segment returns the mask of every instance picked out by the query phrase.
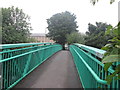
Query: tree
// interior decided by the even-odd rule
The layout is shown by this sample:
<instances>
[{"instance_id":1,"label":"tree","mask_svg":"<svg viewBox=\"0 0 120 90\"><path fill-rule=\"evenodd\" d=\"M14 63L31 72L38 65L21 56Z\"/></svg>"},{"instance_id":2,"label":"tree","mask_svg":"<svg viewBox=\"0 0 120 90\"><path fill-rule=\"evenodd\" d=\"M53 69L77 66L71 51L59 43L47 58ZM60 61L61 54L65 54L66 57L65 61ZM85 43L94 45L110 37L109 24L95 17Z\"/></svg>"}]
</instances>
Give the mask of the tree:
<instances>
[{"instance_id":1,"label":"tree","mask_svg":"<svg viewBox=\"0 0 120 90\"><path fill-rule=\"evenodd\" d=\"M105 35L109 35L112 36L112 39L107 40L109 41L102 49L107 51L104 56L102 62L102 63L106 63L104 65L104 70L106 71L106 75L108 70L110 67L113 67L114 72L110 75L107 75L106 78L107 83L110 84L112 81L114 77L114 80L120 80L120 21L119 21L117 26L113 27L110 25L108 26L106 31L105 34ZM96 2L96 0L91 0L93 4L93 6ZM111 5L115 0L110 0L111 1ZM115 65L114 67L112 66Z\"/></svg>"},{"instance_id":2,"label":"tree","mask_svg":"<svg viewBox=\"0 0 120 90\"><path fill-rule=\"evenodd\" d=\"M49 31L50 32L46 35L58 43L64 46L64 45L66 42L66 35L71 33L77 31L76 28L78 28L77 24L75 23L78 23L74 20L76 20L76 16L75 15L70 13L71 12L65 11L67 12L58 13L52 16L51 18L47 19L48 27L47 27Z\"/></svg>"},{"instance_id":3,"label":"tree","mask_svg":"<svg viewBox=\"0 0 120 90\"><path fill-rule=\"evenodd\" d=\"M8 43L6 44L11 43L20 43L27 42L30 32L29 32L31 29L31 24L29 23L30 19L30 17L23 12L22 9L15 8L12 6L13 7L6 8L2 8L2 43L4 44Z\"/></svg>"},{"instance_id":4,"label":"tree","mask_svg":"<svg viewBox=\"0 0 120 90\"><path fill-rule=\"evenodd\" d=\"M105 32L108 26L106 23L98 22L96 22L96 25L90 24L89 22L88 27L88 31L86 33L87 37L85 39L85 43L86 45L98 48L102 48L107 42L108 44L108 39L112 37L108 35L109 36L105 36Z\"/></svg>"},{"instance_id":5,"label":"tree","mask_svg":"<svg viewBox=\"0 0 120 90\"><path fill-rule=\"evenodd\" d=\"M120 79L120 62L119 64L120 60L120 21L116 27L115 27L110 26L108 27L106 32L105 35L110 35L114 37L108 41L110 42L106 44L102 49L107 51L105 54L103 59L102 62L105 63L104 68L107 73L108 68L111 66L113 67L113 70L116 70L110 75L108 75L106 79L108 84L110 84L113 79L113 77L117 79L116 80ZM114 66L116 61L117 62L119 63L117 64L115 65L117 66Z\"/></svg>"},{"instance_id":6,"label":"tree","mask_svg":"<svg viewBox=\"0 0 120 90\"><path fill-rule=\"evenodd\" d=\"M100 1L98 0L91 0L91 2L94 6L96 3L96 2ZM110 4L111 4L116 1L114 0L110 0Z\"/></svg>"},{"instance_id":7,"label":"tree","mask_svg":"<svg viewBox=\"0 0 120 90\"><path fill-rule=\"evenodd\" d=\"M85 34L76 32L74 32L70 34L67 34L66 38L67 36L67 42L68 44L77 43L84 44L84 42Z\"/></svg>"},{"instance_id":8,"label":"tree","mask_svg":"<svg viewBox=\"0 0 120 90\"><path fill-rule=\"evenodd\" d=\"M0 8L0 45L2 42L2 12Z\"/></svg>"}]
</instances>

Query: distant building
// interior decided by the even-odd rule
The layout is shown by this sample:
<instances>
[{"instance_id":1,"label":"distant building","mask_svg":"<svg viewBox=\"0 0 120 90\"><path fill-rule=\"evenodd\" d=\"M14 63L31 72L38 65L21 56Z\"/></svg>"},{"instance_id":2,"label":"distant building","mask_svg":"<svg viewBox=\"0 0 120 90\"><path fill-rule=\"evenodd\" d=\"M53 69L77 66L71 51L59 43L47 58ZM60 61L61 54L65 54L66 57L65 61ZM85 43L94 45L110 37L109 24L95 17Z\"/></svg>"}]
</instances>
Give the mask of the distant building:
<instances>
[{"instance_id":1,"label":"distant building","mask_svg":"<svg viewBox=\"0 0 120 90\"><path fill-rule=\"evenodd\" d=\"M36 42L49 42L54 43L54 41L52 40L49 39L51 38L45 37L47 36L43 33L32 33L30 36L31 39L32 37L35 41Z\"/></svg>"}]
</instances>

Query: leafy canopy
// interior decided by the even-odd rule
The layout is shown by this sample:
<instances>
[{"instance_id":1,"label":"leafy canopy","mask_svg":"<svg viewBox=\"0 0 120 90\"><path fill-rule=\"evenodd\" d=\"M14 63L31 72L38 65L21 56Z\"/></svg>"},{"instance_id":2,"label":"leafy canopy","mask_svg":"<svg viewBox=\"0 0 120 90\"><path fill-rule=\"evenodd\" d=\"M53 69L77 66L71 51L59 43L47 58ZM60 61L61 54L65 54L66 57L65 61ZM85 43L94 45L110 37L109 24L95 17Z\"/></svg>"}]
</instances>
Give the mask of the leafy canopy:
<instances>
[{"instance_id":1,"label":"leafy canopy","mask_svg":"<svg viewBox=\"0 0 120 90\"><path fill-rule=\"evenodd\" d=\"M47 19L48 27L47 27L49 31L50 32L46 35L58 43L62 44L63 46L66 42L66 35L72 33L73 32L77 32L76 28L78 28L77 23L75 20L76 20L76 16L75 15L70 13L71 12L65 11L67 12L58 13L52 16L51 18Z\"/></svg>"},{"instance_id":2,"label":"leafy canopy","mask_svg":"<svg viewBox=\"0 0 120 90\"><path fill-rule=\"evenodd\" d=\"M113 67L113 66L117 61L119 63L120 61L120 21L116 27L112 27L111 25L109 26L108 27L106 32L105 35L109 35L113 36L113 38L109 40L109 43L105 45L102 49L107 51L105 54L104 58L103 58L102 62L105 63L105 64L104 68L106 72L111 65ZM113 69L116 71L110 75L108 75L106 79L109 85L112 81L113 77L117 79L116 80L120 79L120 64L116 65L116 67L115 65Z\"/></svg>"},{"instance_id":3,"label":"leafy canopy","mask_svg":"<svg viewBox=\"0 0 120 90\"><path fill-rule=\"evenodd\" d=\"M67 42L68 44L77 43L84 44L85 40L84 42L85 34L76 32L74 32L70 34L67 34L66 38L67 36Z\"/></svg>"},{"instance_id":4,"label":"leafy canopy","mask_svg":"<svg viewBox=\"0 0 120 90\"><path fill-rule=\"evenodd\" d=\"M2 8L2 12L1 10L2 14L2 43L4 44L8 43L6 44L11 43L20 43L27 42L29 34L30 34L29 32L31 29L31 24L29 23L30 17L23 12L22 9L19 9L12 6L13 7L6 8Z\"/></svg>"},{"instance_id":5,"label":"leafy canopy","mask_svg":"<svg viewBox=\"0 0 120 90\"><path fill-rule=\"evenodd\" d=\"M104 69L106 72L106 74L110 66L115 70L111 75L107 75L106 80L109 85L112 81L114 76L114 79L116 80L120 80L120 21L119 21L117 26L116 27L112 27L111 25L108 26L106 31L105 33L106 37L108 35L112 36L112 39L107 40L109 41L102 49L107 51L105 54L103 59L102 62L106 64L104 64ZM93 5L97 2L99 1L97 0L91 0L93 4ZM116 1L114 0L110 0L110 4L111 4ZM115 81L113 82L115 83Z\"/></svg>"},{"instance_id":6,"label":"leafy canopy","mask_svg":"<svg viewBox=\"0 0 120 90\"><path fill-rule=\"evenodd\" d=\"M0 45L2 42L2 12L0 8Z\"/></svg>"},{"instance_id":7,"label":"leafy canopy","mask_svg":"<svg viewBox=\"0 0 120 90\"><path fill-rule=\"evenodd\" d=\"M102 48L104 45L108 43L108 39L111 38L108 34L106 37L105 32L108 26L108 24L100 22L96 22L96 25L90 24L89 22L88 27L88 31L86 33L87 37L85 39L85 43L86 45L98 48Z\"/></svg>"},{"instance_id":8,"label":"leafy canopy","mask_svg":"<svg viewBox=\"0 0 120 90\"><path fill-rule=\"evenodd\" d=\"M96 3L96 2L100 1L98 0L91 0L91 2L94 6ZM111 4L116 1L114 0L110 0L110 4Z\"/></svg>"}]
</instances>

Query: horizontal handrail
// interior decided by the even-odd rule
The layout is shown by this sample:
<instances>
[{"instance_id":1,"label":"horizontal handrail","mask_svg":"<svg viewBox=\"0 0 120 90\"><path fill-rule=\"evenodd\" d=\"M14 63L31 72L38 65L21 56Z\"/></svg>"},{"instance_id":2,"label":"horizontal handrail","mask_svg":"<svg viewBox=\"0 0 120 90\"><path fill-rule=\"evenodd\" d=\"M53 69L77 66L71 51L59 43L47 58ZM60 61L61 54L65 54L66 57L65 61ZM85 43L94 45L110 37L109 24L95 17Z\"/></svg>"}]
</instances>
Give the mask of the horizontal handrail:
<instances>
[{"instance_id":1,"label":"horizontal handrail","mask_svg":"<svg viewBox=\"0 0 120 90\"><path fill-rule=\"evenodd\" d=\"M97 59L87 53L83 51L81 52L85 53L89 58L90 56L91 60L93 60L98 64L104 68L104 64ZM107 70L112 73L114 72L114 70L110 68Z\"/></svg>"},{"instance_id":2,"label":"horizontal handrail","mask_svg":"<svg viewBox=\"0 0 120 90\"><path fill-rule=\"evenodd\" d=\"M10 44L0 45L1 48L2 46L0 53L0 72L1 70L0 74L1 78L0 76L0 89L8 89L13 87L14 86L20 81L27 75L31 72L41 64L45 61L51 56L57 52L61 50L62 50L62 46L60 44L52 43L25 43L23 44Z\"/></svg>"},{"instance_id":3,"label":"horizontal handrail","mask_svg":"<svg viewBox=\"0 0 120 90\"><path fill-rule=\"evenodd\" d=\"M119 87L119 83L120 83L118 79L117 81L114 77L112 81L108 86L108 84L106 80L105 80L108 75L110 75L116 71L111 68L109 68L107 72L104 69L104 64L98 60L99 59L95 57L92 55L88 53L90 52L83 51L85 50L81 48L76 45L71 45L70 44L69 49L73 57L74 61L75 64L80 78L81 82L83 86L83 88L100 88L98 87L103 88L117 88Z\"/></svg>"},{"instance_id":4,"label":"horizontal handrail","mask_svg":"<svg viewBox=\"0 0 120 90\"><path fill-rule=\"evenodd\" d=\"M36 50L30 51L29 52L18 55L8 58L1 60L0 59L0 63L3 62L13 59L18 58L25 55L37 52L37 51L47 49L47 48L51 48L53 46L51 46L42 48Z\"/></svg>"},{"instance_id":5,"label":"horizontal handrail","mask_svg":"<svg viewBox=\"0 0 120 90\"><path fill-rule=\"evenodd\" d=\"M80 44L76 43L72 44L75 45L79 47L84 50L89 51L87 52L91 53L96 56L100 58L104 58L103 57L106 52L105 50L98 49L93 47Z\"/></svg>"},{"instance_id":6,"label":"horizontal handrail","mask_svg":"<svg viewBox=\"0 0 120 90\"><path fill-rule=\"evenodd\" d=\"M99 77L91 68L84 60L74 48L73 49L82 61L90 72L96 80L98 82L102 84L107 84L107 81L100 79Z\"/></svg>"},{"instance_id":7,"label":"horizontal handrail","mask_svg":"<svg viewBox=\"0 0 120 90\"><path fill-rule=\"evenodd\" d=\"M1 52L0 53L0 54L12 52L17 51L29 49L32 49L33 47L25 47L23 48L10 50L4 50ZM42 47L40 46L33 46L35 47L33 48L38 47Z\"/></svg>"},{"instance_id":8,"label":"horizontal handrail","mask_svg":"<svg viewBox=\"0 0 120 90\"><path fill-rule=\"evenodd\" d=\"M50 44L54 44L52 43L20 43L16 44L4 44L0 45L0 49L4 49L13 48L22 47L35 45L39 45Z\"/></svg>"}]
</instances>

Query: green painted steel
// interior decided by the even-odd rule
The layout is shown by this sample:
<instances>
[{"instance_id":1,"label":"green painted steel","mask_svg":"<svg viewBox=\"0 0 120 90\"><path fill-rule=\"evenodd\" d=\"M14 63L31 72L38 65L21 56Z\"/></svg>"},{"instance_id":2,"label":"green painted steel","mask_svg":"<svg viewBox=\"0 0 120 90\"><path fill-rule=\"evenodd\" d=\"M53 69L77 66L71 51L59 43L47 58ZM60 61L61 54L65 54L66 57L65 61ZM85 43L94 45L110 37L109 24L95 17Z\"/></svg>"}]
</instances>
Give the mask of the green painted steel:
<instances>
[{"instance_id":1,"label":"green painted steel","mask_svg":"<svg viewBox=\"0 0 120 90\"><path fill-rule=\"evenodd\" d=\"M89 53L91 52L85 52L87 51L82 48L78 46L80 45L76 44L72 44L74 45L70 45L69 48L70 51L73 57L74 61L74 62L76 66L80 79L84 88L113 88L117 89L120 88L120 80L117 80L117 82L114 78L111 84L109 85L107 85L107 81L105 81L106 77L106 75L109 75L114 72L114 70L110 68L108 69L107 73L105 72L103 66L104 68L104 64L103 64L97 59L97 55L95 58L94 56Z\"/></svg>"},{"instance_id":2,"label":"green painted steel","mask_svg":"<svg viewBox=\"0 0 120 90\"><path fill-rule=\"evenodd\" d=\"M93 47L80 44L77 43L73 44L88 52L89 53L94 55L100 58L102 58L103 57L105 52L107 51L99 49Z\"/></svg>"},{"instance_id":3,"label":"green painted steel","mask_svg":"<svg viewBox=\"0 0 120 90\"><path fill-rule=\"evenodd\" d=\"M0 47L3 47L0 50L1 50L0 55L0 68L1 72L0 73L0 85L1 83L0 88L3 89L8 89L13 87L14 86L27 75L31 72L42 63L48 58L52 55L58 51L62 49L62 46L58 44L46 43L28 43L24 44L10 44L0 45Z\"/></svg>"}]
</instances>

